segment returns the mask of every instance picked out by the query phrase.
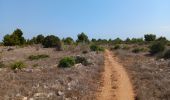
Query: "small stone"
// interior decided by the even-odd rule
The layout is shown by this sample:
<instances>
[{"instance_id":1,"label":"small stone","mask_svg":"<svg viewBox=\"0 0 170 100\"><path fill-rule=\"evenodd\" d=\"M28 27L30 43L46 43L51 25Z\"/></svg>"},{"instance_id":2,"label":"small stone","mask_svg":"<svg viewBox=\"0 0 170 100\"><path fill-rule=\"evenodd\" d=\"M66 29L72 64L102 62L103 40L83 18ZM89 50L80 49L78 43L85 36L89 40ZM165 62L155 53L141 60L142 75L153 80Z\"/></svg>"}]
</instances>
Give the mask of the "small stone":
<instances>
[{"instance_id":1,"label":"small stone","mask_svg":"<svg viewBox=\"0 0 170 100\"><path fill-rule=\"evenodd\" d=\"M58 91L58 95L57 93L58 96L64 95L64 92Z\"/></svg>"},{"instance_id":2,"label":"small stone","mask_svg":"<svg viewBox=\"0 0 170 100\"><path fill-rule=\"evenodd\" d=\"M49 93L47 96L48 98L54 95L54 93Z\"/></svg>"},{"instance_id":3,"label":"small stone","mask_svg":"<svg viewBox=\"0 0 170 100\"><path fill-rule=\"evenodd\" d=\"M27 100L28 98L27 97L23 97L23 99L21 100Z\"/></svg>"}]
</instances>

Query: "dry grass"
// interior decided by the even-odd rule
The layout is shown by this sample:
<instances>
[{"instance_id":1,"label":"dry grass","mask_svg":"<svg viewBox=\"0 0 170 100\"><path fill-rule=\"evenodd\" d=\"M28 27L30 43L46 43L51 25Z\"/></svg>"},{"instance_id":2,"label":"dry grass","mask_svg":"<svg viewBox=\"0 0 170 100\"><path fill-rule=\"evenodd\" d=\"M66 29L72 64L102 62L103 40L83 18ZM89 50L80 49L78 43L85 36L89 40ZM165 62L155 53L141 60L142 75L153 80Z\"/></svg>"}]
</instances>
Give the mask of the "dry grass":
<instances>
[{"instance_id":1,"label":"dry grass","mask_svg":"<svg viewBox=\"0 0 170 100\"><path fill-rule=\"evenodd\" d=\"M103 71L103 60L104 62L103 54L101 53L90 52L85 54L82 54L82 51L87 49L88 52L88 50L86 46L78 46L77 48L61 51L56 51L53 49L49 49L41 48L38 50L34 47L15 48L14 50L8 51L7 51L5 47L1 47L0 50L2 51L2 55L1 60L7 65L17 60L20 60L25 62L27 66L26 68L14 72L9 68L1 68L0 71L0 99L3 100L3 99L8 100L22 100L23 98L28 99L32 98L36 100L63 100L67 98L69 100L90 100L95 99L95 93L99 87L100 85L101 72ZM87 58L89 62L93 63L91 65L85 66L81 64L77 64L77 65L71 68L61 69L63 68L57 68L57 65L60 59L65 56L74 56L76 55L82 55ZM37 55L40 54L46 54L50 56L49 58L31 61L27 58L31 55Z\"/></svg>"},{"instance_id":2,"label":"dry grass","mask_svg":"<svg viewBox=\"0 0 170 100\"><path fill-rule=\"evenodd\" d=\"M161 59L162 60L156 60L156 59L152 57L148 57L141 53L139 54L133 54L129 52L125 51L118 51L117 54L119 56L120 60L121 63L125 66L131 77L131 79L134 85L134 87L136 91L136 100L170 100L170 61Z\"/></svg>"}]
</instances>

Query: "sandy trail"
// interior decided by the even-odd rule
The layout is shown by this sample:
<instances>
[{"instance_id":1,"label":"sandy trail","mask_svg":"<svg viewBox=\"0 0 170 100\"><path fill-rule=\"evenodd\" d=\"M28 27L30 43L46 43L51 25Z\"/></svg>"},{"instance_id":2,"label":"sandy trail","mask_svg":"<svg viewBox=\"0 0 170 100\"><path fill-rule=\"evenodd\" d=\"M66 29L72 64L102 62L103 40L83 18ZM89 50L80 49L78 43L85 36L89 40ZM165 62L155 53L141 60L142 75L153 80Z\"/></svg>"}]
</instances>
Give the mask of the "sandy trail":
<instances>
[{"instance_id":1,"label":"sandy trail","mask_svg":"<svg viewBox=\"0 0 170 100\"><path fill-rule=\"evenodd\" d=\"M126 72L122 65L121 65L117 62L116 58L110 51L106 50L105 53L105 68L104 68L105 70L103 74L103 87L101 89L101 93L98 95L97 100L134 100L134 92L132 86L132 85Z\"/></svg>"}]
</instances>

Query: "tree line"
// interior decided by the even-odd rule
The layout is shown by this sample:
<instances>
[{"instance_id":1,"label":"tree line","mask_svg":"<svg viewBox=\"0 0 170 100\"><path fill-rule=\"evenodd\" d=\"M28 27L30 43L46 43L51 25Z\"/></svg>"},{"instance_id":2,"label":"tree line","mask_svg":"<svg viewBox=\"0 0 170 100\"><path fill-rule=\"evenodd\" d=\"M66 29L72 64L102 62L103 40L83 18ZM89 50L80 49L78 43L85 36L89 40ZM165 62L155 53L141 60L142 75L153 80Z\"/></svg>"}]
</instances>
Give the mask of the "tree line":
<instances>
[{"instance_id":1,"label":"tree line","mask_svg":"<svg viewBox=\"0 0 170 100\"><path fill-rule=\"evenodd\" d=\"M12 34L8 34L4 36L3 41L3 45L5 46L9 46L24 45L41 44L46 48L52 47L56 47L56 48L60 49L62 45L62 43L66 45L78 44L79 43L88 44L92 42L92 43L101 44L118 44L125 43L129 44L134 43L149 43L155 41L160 41L165 42L169 41L165 38L167 37L158 37L157 39L156 35L152 34L146 34L144 35L144 39L142 38L131 38L133 39L128 38L124 40L123 40L119 38L113 39L115 40L109 39L110 40L104 39L96 39L92 38L90 41L88 37L85 33L81 32L83 33L77 35L77 40L75 41L70 37L65 38L61 39L58 37L54 35L50 35L46 36L46 37L41 34L36 36L31 39L26 39L23 37L23 33L21 29L16 29Z\"/></svg>"}]
</instances>

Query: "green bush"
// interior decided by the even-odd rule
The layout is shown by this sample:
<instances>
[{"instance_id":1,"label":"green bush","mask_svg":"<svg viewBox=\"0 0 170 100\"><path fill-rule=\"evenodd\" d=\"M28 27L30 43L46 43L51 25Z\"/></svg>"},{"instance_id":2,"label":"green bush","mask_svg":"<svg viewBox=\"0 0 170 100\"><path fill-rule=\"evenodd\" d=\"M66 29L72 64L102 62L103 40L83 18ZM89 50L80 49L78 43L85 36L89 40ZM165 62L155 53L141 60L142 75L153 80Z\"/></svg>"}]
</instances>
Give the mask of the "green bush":
<instances>
[{"instance_id":1,"label":"green bush","mask_svg":"<svg viewBox=\"0 0 170 100\"><path fill-rule=\"evenodd\" d=\"M122 47L118 44L114 46L114 50L115 48L116 50L121 48Z\"/></svg>"},{"instance_id":2,"label":"green bush","mask_svg":"<svg viewBox=\"0 0 170 100\"><path fill-rule=\"evenodd\" d=\"M163 58L168 59L170 59L170 49L168 50L164 53Z\"/></svg>"},{"instance_id":3,"label":"green bush","mask_svg":"<svg viewBox=\"0 0 170 100\"><path fill-rule=\"evenodd\" d=\"M156 35L152 34L146 34L144 35L145 41L155 41L156 39Z\"/></svg>"},{"instance_id":4,"label":"green bush","mask_svg":"<svg viewBox=\"0 0 170 100\"><path fill-rule=\"evenodd\" d=\"M153 43L150 47L150 53L153 55L164 51L165 49L165 44L161 42L157 42Z\"/></svg>"},{"instance_id":5,"label":"green bush","mask_svg":"<svg viewBox=\"0 0 170 100\"><path fill-rule=\"evenodd\" d=\"M79 43L89 43L89 41L88 37L85 33L81 32L83 33L77 35L78 39L76 41Z\"/></svg>"},{"instance_id":6,"label":"green bush","mask_svg":"<svg viewBox=\"0 0 170 100\"><path fill-rule=\"evenodd\" d=\"M46 37L45 37L43 42L42 45L46 48L54 47L58 50L61 50L62 49L62 45L60 39L57 37L53 35L51 35Z\"/></svg>"},{"instance_id":7,"label":"green bush","mask_svg":"<svg viewBox=\"0 0 170 100\"><path fill-rule=\"evenodd\" d=\"M76 64L79 63L80 63L86 66L89 64L86 58L81 56L76 56L75 59Z\"/></svg>"},{"instance_id":8,"label":"green bush","mask_svg":"<svg viewBox=\"0 0 170 100\"><path fill-rule=\"evenodd\" d=\"M94 44L90 46L90 50L93 51L104 51L104 48L96 45Z\"/></svg>"},{"instance_id":9,"label":"green bush","mask_svg":"<svg viewBox=\"0 0 170 100\"><path fill-rule=\"evenodd\" d=\"M58 67L65 68L71 67L75 65L75 59L72 57L65 57L59 61L59 63Z\"/></svg>"},{"instance_id":10,"label":"green bush","mask_svg":"<svg viewBox=\"0 0 170 100\"><path fill-rule=\"evenodd\" d=\"M28 58L28 59L33 60L37 60L47 58L49 58L49 55L43 54L39 55L30 55Z\"/></svg>"},{"instance_id":11,"label":"green bush","mask_svg":"<svg viewBox=\"0 0 170 100\"><path fill-rule=\"evenodd\" d=\"M5 46L9 46L22 45L26 43L26 41L24 37L23 36L22 37L23 33L20 29L16 29L11 35L8 34L4 36L3 43Z\"/></svg>"},{"instance_id":12,"label":"green bush","mask_svg":"<svg viewBox=\"0 0 170 100\"><path fill-rule=\"evenodd\" d=\"M13 62L15 63L11 64L11 69L15 70L16 69L21 69L25 67L25 66L24 62L20 61L16 61L18 62Z\"/></svg>"},{"instance_id":13,"label":"green bush","mask_svg":"<svg viewBox=\"0 0 170 100\"><path fill-rule=\"evenodd\" d=\"M64 44L68 45L72 45L74 42L74 40L70 37L66 37L68 38L61 40L65 43Z\"/></svg>"}]
</instances>

